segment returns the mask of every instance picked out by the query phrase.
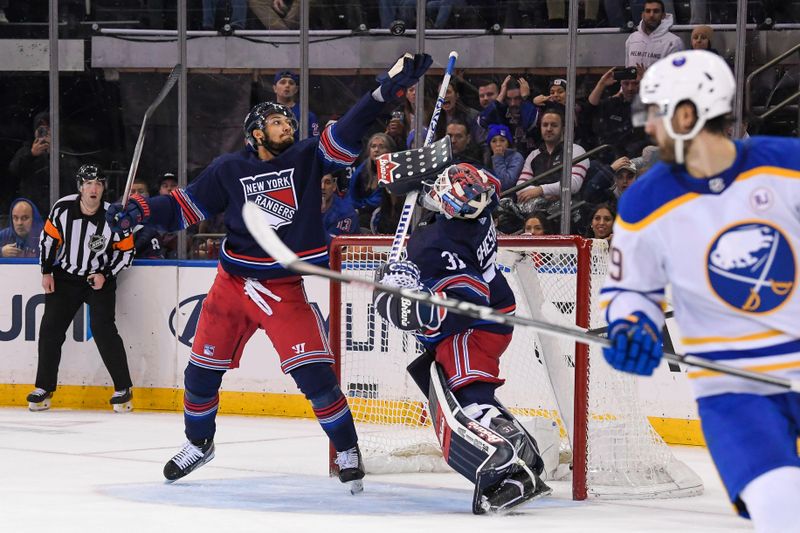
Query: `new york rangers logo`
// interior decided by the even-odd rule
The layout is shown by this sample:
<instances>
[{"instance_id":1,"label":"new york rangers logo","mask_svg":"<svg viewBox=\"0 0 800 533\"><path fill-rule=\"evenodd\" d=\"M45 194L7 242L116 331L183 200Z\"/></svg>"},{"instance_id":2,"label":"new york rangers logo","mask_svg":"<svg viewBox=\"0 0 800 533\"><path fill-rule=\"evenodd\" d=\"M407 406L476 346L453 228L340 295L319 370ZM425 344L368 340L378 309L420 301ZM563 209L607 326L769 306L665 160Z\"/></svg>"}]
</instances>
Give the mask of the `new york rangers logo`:
<instances>
[{"instance_id":1,"label":"new york rangers logo","mask_svg":"<svg viewBox=\"0 0 800 533\"><path fill-rule=\"evenodd\" d=\"M269 215L268 217L271 227L276 228L291 223L298 206L293 180L294 168L277 172L273 172L240 179L243 189L245 201L250 201L254 203Z\"/></svg>"},{"instance_id":2,"label":"new york rangers logo","mask_svg":"<svg viewBox=\"0 0 800 533\"><path fill-rule=\"evenodd\" d=\"M796 270L796 262L793 251L784 234L776 227L766 222L759 221L738 224L727 228L720 233L709 248L707 260L708 281L718 297L734 308L750 313L766 313L778 308L789 299L795 286Z\"/></svg>"}]
</instances>

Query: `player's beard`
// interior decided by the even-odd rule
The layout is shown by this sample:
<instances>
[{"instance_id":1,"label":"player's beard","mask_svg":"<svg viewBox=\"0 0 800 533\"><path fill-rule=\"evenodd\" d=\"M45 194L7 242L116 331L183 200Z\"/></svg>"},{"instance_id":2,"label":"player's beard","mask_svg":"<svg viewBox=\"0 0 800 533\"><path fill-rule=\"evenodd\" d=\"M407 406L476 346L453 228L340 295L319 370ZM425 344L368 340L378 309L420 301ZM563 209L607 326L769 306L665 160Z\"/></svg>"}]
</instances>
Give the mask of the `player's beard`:
<instances>
[{"instance_id":1,"label":"player's beard","mask_svg":"<svg viewBox=\"0 0 800 533\"><path fill-rule=\"evenodd\" d=\"M665 138L662 142L658 143L659 151L659 159L665 163L672 164L676 162L676 145L674 139L666 135ZM693 139L683 141L684 162L685 161L686 155L689 152Z\"/></svg>"},{"instance_id":2,"label":"player's beard","mask_svg":"<svg viewBox=\"0 0 800 533\"><path fill-rule=\"evenodd\" d=\"M294 142L294 137L289 138L280 142L267 141L265 146L269 151L275 155L277 155L281 153L290 147Z\"/></svg>"}]
</instances>

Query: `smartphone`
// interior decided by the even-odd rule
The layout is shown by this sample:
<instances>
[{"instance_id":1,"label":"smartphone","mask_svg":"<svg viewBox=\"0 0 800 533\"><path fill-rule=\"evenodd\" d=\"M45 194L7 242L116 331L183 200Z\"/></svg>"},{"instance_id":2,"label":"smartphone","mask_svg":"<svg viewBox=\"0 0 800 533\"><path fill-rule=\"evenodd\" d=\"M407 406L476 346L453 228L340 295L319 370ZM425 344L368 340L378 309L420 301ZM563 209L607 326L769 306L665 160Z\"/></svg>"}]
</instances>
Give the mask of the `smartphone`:
<instances>
[{"instance_id":1,"label":"smartphone","mask_svg":"<svg viewBox=\"0 0 800 533\"><path fill-rule=\"evenodd\" d=\"M621 80L633 80L637 78L637 71L635 67L615 67L614 69L613 76L614 80L620 81Z\"/></svg>"},{"instance_id":2,"label":"smartphone","mask_svg":"<svg viewBox=\"0 0 800 533\"><path fill-rule=\"evenodd\" d=\"M397 110L398 111L393 111L391 115L391 120L396 120L400 122L401 124L404 123L404 115L403 111Z\"/></svg>"},{"instance_id":3,"label":"smartphone","mask_svg":"<svg viewBox=\"0 0 800 533\"><path fill-rule=\"evenodd\" d=\"M40 126L36 129L35 133L37 138L45 138L49 133L49 128L45 126Z\"/></svg>"}]
</instances>

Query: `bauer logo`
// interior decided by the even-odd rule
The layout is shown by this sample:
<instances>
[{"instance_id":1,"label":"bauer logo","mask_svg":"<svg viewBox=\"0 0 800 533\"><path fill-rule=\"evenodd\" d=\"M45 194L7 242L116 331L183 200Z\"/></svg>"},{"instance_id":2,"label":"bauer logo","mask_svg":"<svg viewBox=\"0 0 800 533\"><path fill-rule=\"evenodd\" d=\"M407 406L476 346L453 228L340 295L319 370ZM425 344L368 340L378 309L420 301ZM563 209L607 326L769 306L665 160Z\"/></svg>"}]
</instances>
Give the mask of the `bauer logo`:
<instances>
[{"instance_id":1,"label":"bauer logo","mask_svg":"<svg viewBox=\"0 0 800 533\"><path fill-rule=\"evenodd\" d=\"M709 248L707 262L708 281L715 294L727 304L735 309L749 313L765 313L775 310L789 300L794 288L796 275L796 262L793 251L786 237L777 227L762 221L735 224L724 229L714 240Z\"/></svg>"},{"instance_id":2,"label":"bauer logo","mask_svg":"<svg viewBox=\"0 0 800 533\"><path fill-rule=\"evenodd\" d=\"M291 223L297 208L298 204L293 182L293 176L294 168L240 179L242 185L245 201L253 202L267 214L270 225L275 228Z\"/></svg>"}]
</instances>

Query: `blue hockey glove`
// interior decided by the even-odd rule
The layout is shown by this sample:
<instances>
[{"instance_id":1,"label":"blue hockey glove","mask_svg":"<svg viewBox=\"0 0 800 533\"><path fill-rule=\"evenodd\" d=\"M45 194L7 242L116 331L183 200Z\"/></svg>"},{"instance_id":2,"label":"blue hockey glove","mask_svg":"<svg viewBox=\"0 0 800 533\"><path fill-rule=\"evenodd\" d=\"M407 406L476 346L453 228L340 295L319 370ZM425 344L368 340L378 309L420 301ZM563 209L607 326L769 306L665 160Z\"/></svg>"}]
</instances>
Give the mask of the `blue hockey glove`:
<instances>
[{"instance_id":1,"label":"blue hockey glove","mask_svg":"<svg viewBox=\"0 0 800 533\"><path fill-rule=\"evenodd\" d=\"M106 211L106 219L109 226L112 231L119 233L129 230L137 225L145 222L149 219L150 213L150 209L145 198L137 194L130 196L127 204L124 208L120 203L111 204Z\"/></svg>"},{"instance_id":2,"label":"blue hockey glove","mask_svg":"<svg viewBox=\"0 0 800 533\"><path fill-rule=\"evenodd\" d=\"M416 84L421 76L425 73L432 63L432 59L430 55L426 54L414 54L406 53L385 73L378 75L376 79L381 85L372 93L374 99L380 102L389 102L400 98L404 95L407 88Z\"/></svg>"},{"instance_id":3,"label":"blue hockey glove","mask_svg":"<svg viewBox=\"0 0 800 533\"><path fill-rule=\"evenodd\" d=\"M423 329L437 329L446 315L446 310L438 308L432 305L376 290L373 294L373 301L379 314L399 329L406 331L413 331ZM409 289L434 294L431 290L420 283L420 271L415 263L408 261L402 261L387 264L376 272L376 279L382 284L393 287Z\"/></svg>"},{"instance_id":4,"label":"blue hockey glove","mask_svg":"<svg viewBox=\"0 0 800 533\"><path fill-rule=\"evenodd\" d=\"M663 353L662 336L659 328L642 312L637 312L627 318L613 321L609 326L609 333L608 337L612 344L611 347L603 348L604 357L611 366L618 370L636 374L650 376L659 364Z\"/></svg>"}]
</instances>

